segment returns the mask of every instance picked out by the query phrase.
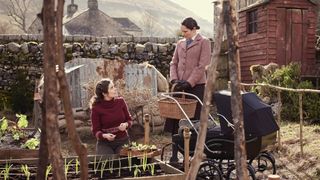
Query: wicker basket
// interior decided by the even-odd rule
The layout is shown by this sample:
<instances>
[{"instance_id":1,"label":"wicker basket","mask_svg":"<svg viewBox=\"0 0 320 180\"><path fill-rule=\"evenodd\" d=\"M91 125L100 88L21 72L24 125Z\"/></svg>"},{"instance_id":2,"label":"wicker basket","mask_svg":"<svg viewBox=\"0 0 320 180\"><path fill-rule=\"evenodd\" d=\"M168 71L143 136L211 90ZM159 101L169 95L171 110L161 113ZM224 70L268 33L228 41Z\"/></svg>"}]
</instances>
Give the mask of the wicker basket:
<instances>
[{"instance_id":1,"label":"wicker basket","mask_svg":"<svg viewBox=\"0 0 320 180\"><path fill-rule=\"evenodd\" d=\"M175 101L169 98L163 98L159 100L158 103L160 114L161 117L168 118L176 119L180 120L181 119L185 119L186 117L181 110ZM179 103L185 113L187 114L188 118L193 118L195 114L196 104L197 104L197 100L193 99L179 98L174 97Z\"/></svg>"}]
</instances>

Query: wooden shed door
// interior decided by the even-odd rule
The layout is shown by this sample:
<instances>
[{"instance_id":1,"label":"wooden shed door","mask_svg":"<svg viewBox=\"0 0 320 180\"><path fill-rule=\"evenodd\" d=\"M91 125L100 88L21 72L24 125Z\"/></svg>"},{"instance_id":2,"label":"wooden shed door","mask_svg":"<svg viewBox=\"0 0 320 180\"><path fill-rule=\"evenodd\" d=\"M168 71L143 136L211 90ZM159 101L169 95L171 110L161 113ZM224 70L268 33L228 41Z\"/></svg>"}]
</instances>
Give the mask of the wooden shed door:
<instances>
[{"instance_id":1,"label":"wooden shed door","mask_svg":"<svg viewBox=\"0 0 320 180\"><path fill-rule=\"evenodd\" d=\"M306 21L306 10L300 9L293 9L277 8L277 28L276 32L277 38L276 36L277 42L277 61L279 65L286 65L292 62L297 62L301 63L303 59L304 46L306 45L304 37L304 33L306 33L307 24Z\"/></svg>"}]
</instances>

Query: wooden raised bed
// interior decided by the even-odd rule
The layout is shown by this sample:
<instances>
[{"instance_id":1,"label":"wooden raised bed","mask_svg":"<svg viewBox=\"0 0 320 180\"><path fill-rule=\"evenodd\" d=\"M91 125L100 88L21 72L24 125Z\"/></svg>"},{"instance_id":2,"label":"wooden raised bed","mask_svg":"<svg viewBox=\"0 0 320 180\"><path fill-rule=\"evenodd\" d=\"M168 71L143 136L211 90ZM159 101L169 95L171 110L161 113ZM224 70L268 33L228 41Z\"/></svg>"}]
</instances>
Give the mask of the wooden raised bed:
<instances>
[{"instance_id":1,"label":"wooden raised bed","mask_svg":"<svg viewBox=\"0 0 320 180\"><path fill-rule=\"evenodd\" d=\"M129 157L124 157L113 159L105 157L97 156L90 156L88 165L89 179L120 179L133 180L137 178L147 180L185 180L185 173L163 162L153 158L145 158L145 162L143 163L141 158L134 157L128 158ZM12 177L20 179L24 179L26 178L24 174L21 170L21 166L27 164L30 171L30 179L35 178L37 169L36 165L38 160L37 158L32 158L30 159L14 159L0 160L0 172L4 170L6 165L11 167L9 171L9 180L11 176ZM80 172L75 171L80 169L79 164L80 163L76 163L77 159L76 157L72 157L64 159L64 166L68 165L67 179L80 179ZM53 175L50 172L49 177ZM135 174L135 171L140 172ZM153 167L153 172L152 169L152 165Z\"/></svg>"},{"instance_id":2,"label":"wooden raised bed","mask_svg":"<svg viewBox=\"0 0 320 180\"><path fill-rule=\"evenodd\" d=\"M33 158L37 158L38 156L38 150L24 149L0 149L0 159L16 159Z\"/></svg>"}]
</instances>

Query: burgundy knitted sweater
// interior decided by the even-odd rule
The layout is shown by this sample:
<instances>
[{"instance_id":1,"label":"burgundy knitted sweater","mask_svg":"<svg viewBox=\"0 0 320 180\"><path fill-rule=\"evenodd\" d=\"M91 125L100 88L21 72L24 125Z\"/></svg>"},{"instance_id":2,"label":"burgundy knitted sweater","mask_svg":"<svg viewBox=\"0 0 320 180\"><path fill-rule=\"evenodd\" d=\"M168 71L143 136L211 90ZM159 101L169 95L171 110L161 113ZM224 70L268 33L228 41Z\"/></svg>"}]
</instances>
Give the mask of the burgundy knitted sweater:
<instances>
[{"instance_id":1,"label":"burgundy knitted sweater","mask_svg":"<svg viewBox=\"0 0 320 180\"><path fill-rule=\"evenodd\" d=\"M116 135L116 139L119 139L124 137L127 136L126 132L124 131L119 131L118 126L122 123L127 122L129 126L127 127L131 127L132 121L132 119L127 107L126 103L122 97L115 97L115 98L109 101L104 100L93 105L91 113L92 127L92 132L94 136L98 139L108 140L102 137L103 133L111 133L115 135Z\"/></svg>"}]
</instances>

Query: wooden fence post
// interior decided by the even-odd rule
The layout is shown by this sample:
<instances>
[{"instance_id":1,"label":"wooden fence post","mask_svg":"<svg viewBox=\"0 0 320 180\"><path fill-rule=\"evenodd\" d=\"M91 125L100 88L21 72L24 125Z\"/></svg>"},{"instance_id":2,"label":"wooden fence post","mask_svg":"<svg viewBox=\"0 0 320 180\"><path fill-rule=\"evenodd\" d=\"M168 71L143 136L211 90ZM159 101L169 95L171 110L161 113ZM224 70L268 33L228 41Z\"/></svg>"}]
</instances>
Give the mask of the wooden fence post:
<instances>
[{"instance_id":1,"label":"wooden fence post","mask_svg":"<svg viewBox=\"0 0 320 180\"><path fill-rule=\"evenodd\" d=\"M301 155L302 157L304 153L303 152L303 110L302 99L302 95L303 95L301 91L299 94L299 105L300 121L300 145Z\"/></svg>"},{"instance_id":2,"label":"wooden fence post","mask_svg":"<svg viewBox=\"0 0 320 180\"><path fill-rule=\"evenodd\" d=\"M150 138L148 137L150 137L149 133L150 135L150 124L149 126L150 122L150 118L149 114L145 114L144 117L144 123L145 133L144 140L144 144L149 144L150 142Z\"/></svg>"},{"instance_id":3,"label":"wooden fence post","mask_svg":"<svg viewBox=\"0 0 320 180\"><path fill-rule=\"evenodd\" d=\"M228 53L229 69L229 73L231 84L231 98L230 98L232 106L231 108L232 114L232 119L234 123L234 156L236 168L236 173L237 179L248 180L247 159L244 128L243 115L242 97L240 92L241 90L241 74L240 67L239 44L239 37L237 29L237 21L235 8L236 4L236 0L230 0L225 2L224 1L227 10L224 16L226 27L228 47L229 49Z\"/></svg>"},{"instance_id":4,"label":"wooden fence post","mask_svg":"<svg viewBox=\"0 0 320 180\"><path fill-rule=\"evenodd\" d=\"M282 105L281 98L281 90L277 90L278 107L277 120L277 122L280 128L281 118ZM278 148L281 149L281 131L279 127L278 134Z\"/></svg>"},{"instance_id":5,"label":"wooden fence post","mask_svg":"<svg viewBox=\"0 0 320 180\"><path fill-rule=\"evenodd\" d=\"M190 137L191 133L189 128L187 127L185 127L184 130L184 172L187 174L189 170L189 151Z\"/></svg>"},{"instance_id":6,"label":"wooden fence post","mask_svg":"<svg viewBox=\"0 0 320 180\"><path fill-rule=\"evenodd\" d=\"M208 77L204 93L203 104L201 111L200 120L199 134L197 138L197 141L194 155L191 161L191 165L187 174L186 180L192 180L196 179L196 175L197 175L200 164L204 156L203 152L204 150L204 146L207 130L207 124L209 111L212 98L212 92L216 79L216 69L221 50L221 44L223 36L224 28L224 17L223 15L226 10L223 6L222 1L226 0L220 0L220 2L216 9L220 13L218 26L217 27L217 32L215 38L211 60L211 62L207 70L207 77Z\"/></svg>"}]
</instances>

